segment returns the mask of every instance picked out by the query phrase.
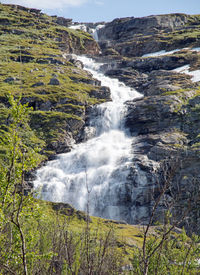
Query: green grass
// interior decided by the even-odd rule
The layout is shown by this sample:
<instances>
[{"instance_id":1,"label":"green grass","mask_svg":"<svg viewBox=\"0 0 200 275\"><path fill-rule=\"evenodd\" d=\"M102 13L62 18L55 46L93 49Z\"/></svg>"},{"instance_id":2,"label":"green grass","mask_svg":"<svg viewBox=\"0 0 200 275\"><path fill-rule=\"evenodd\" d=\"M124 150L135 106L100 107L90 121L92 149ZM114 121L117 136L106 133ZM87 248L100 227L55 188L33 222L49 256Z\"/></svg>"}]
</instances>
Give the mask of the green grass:
<instances>
[{"instance_id":1,"label":"green grass","mask_svg":"<svg viewBox=\"0 0 200 275\"><path fill-rule=\"evenodd\" d=\"M91 219L90 225L92 232L95 232L99 227L102 232L106 233L110 228L113 228L117 237L119 244L127 246L132 252L134 247L135 246L141 247L143 239L144 226L137 226L126 224L116 224L115 221L109 220L104 219L96 217L90 217ZM55 203L43 201L38 200L40 206L45 214L48 215L50 219L55 219L57 213L62 218L70 217L70 222L69 226L76 232L81 232L86 224L86 215L84 212L78 211L74 209L67 205L61 204L65 206L60 209L55 210L57 204L59 207L59 203ZM154 228L150 228L150 233L154 233Z\"/></svg>"},{"instance_id":2,"label":"green grass","mask_svg":"<svg viewBox=\"0 0 200 275\"><path fill-rule=\"evenodd\" d=\"M161 95L165 96L166 95L181 95L181 93L183 93L192 90L188 88L189 89L180 89L173 91L168 91L161 94Z\"/></svg>"},{"instance_id":3,"label":"green grass","mask_svg":"<svg viewBox=\"0 0 200 275\"><path fill-rule=\"evenodd\" d=\"M96 44L91 35L82 31L69 29L56 23L53 17L43 14L36 15L30 12L15 8L10 5L4 5L0 4L0 11L1 17L6 24L0 26L0 102L5 103L5 106L0 106L1 124L5 123L7 113L6 108L8 107L6 95L10 92L16 97L22 95L22 102L28 102L34 109L31 119L33 127L41 139L44 139L47 145L46 151L50 152L49 147L53 141L58 141L66 135L67 131L71 131L73 135L77 135L77 130L70 126L71 120L75 121L75 124L80 126L84 116L86 106L100 103L106 101L90 96L90 92L99 88L81 81L92 78L86 72L76 67L65 59L63 54L74 52L87 53L86 44L93 43L94 48L98 49ZM60 86L49 85L50 79L55 77L59 80ZM9 77L13 77L14 81L7 83L4 81ZM36 87L32 86L41 81L44 85ZM25 61L20 62L21 58Z\"/></svg>"}]
</instances>

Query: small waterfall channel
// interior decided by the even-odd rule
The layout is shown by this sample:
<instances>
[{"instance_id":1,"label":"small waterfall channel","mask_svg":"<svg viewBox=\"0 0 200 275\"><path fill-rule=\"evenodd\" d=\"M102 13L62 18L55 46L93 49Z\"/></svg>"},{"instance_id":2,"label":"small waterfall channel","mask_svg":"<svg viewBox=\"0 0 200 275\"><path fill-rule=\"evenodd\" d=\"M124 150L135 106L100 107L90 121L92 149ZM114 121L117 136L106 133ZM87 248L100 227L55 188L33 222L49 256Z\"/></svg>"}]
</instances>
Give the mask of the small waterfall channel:
<instances>
[{"instance_id":1,"label":"small waterfall channel","mask_svg":"<svg viewBox=\"0 0 200 275\"><path fill-rule=\"evenodd\" d=\"M85 211L88 203L89 205L89 211L91 215L114 219L123 219L119 205L122 204L120 197L126 187L126 182L132 161L133 155L131 146L132 140L127 131L123 126L123 122L126 111L125 102L132 99L142 97L137 91L124 85L116 79L112 79L103 75L100 71L100 67L104 64L95 63L92 59L82 56L77 58L83 62L85 69L92 73L95 78L101 81L101 85L110 87L112 101L101 104L97 106L97 115L91 118L89 127L95 132L95 136L87 141L74 146L71 152L58 155L56 160L50 161L43 167L37 170L36 177L34 184L35 189L40 191L42 199L57 202L65 202L70 204L77 209Z\"/></svg>"}]
</instances>

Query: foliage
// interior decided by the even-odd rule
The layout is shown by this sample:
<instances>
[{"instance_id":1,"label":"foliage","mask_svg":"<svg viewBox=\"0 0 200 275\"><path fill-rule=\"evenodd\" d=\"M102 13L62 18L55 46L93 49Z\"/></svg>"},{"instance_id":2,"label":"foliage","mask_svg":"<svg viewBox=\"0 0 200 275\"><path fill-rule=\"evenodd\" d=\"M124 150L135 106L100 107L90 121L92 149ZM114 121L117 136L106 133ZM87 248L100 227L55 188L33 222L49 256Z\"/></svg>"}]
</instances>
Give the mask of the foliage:
<instances>
[{"instance_id":1,"label":"foliage","mask_svg":"<svg viewBox=\"0 0 200 275\"><path fill-rule=\"evenodd\" d=\"M20 103L20 99L15 101L12 95L9 95L9 102L11 106L9 112L9 125L5 131L2 131L1 142L1 146L6 146L5 158L1 161L0 172L1 183L0 190L0 244L1 248L0 255L1 257L0 266L9 271L14 273L12 270L17 268L20 272L22 266L25 274L27 274L26 249L26 245L27 239L31 238L32 231L30 234L24 235L24 231L23 224L28 218L30 216L34 217L36 213L32 213L34 205L32 196L30 194L26 194L28 186L26 186L25 179L25 173L36 167L42 160L41 154L39 156L40 146L40 141L35 136L28 125L30 109Z\"/></svg>"},{"instance_id":2,"label":"foliage","mask_svg":"<svg viewBox=\"0 0 200 275\"><path fill-rule=\"evenodd\" d=\"M27 103L34 108L31 114L31 128L35 130L37 136L44 140L46 144L44 152L48 150L52 154L56 153L52 145L55 141L58 142L63 140L63 133L67 131L72 135L75 140L76 136L75 131L80 130L79 121L83 120L86 106L103 102L106 100L91 95L90 92L100 88L90 84L92 77L85 71L77 67L68 60L67 54L73 53L80 54L87 53L87 45L91 45L91 49L98 50L98 46L89 34L82 31L69 29L56 23L56 18L18 6L0 4L1 21L0 30L0 68L1 72L0 77L0 113L5 113L7 108L6 99L7 94L11 89L14 96L17 97L21 94L23 103ZM40 112L41 116L52 126L56 116L59 127L52 127L51 134L41 127L37 127L38 117L35 111ZM55 78L59 81L59 85L49 85L51 78ZM71 120L78 124L77 128L74 132L70 126ZM0 126L6 123L4 116L0 116ZM36 86L39 82L42 86ZM52 113L51 118L48 112Z\"/></svg>"},{"instance_id":3,"label":"foliage","mask_svg":"<svg viewBox=\"0 0 200 275\"><path fill-rule=\"evenodd\" d=\"M105 232L101 231L99 226L92 230L89 219L82 216L85 220L82 230L75 231L74 226L70 226L73 216L69 218L64 215L49 215L47 209L41 210L42 203L34 198L25 181L25 174L34 168L38 166L42 158L39 153L41 144L35 136L28 123L31 109L20 103L20 98L16 100L10 94L9 101L11 106L9 110L9 124L1 138L1 144L7 147L5 158L1 161L0 172L1 185L0 188L0 253L0 270L1 274L101 274L119 274L122 263L121 254L119 254L116 240L114 234L113 228L108 226Z\"/></svg>"},{"instance_id":4,"label":"foliage","mask_svg":"<svg viewBox=\"0 0 200 275\"><path fill-rule=\"evenodd\" d=\"M147 273L144 272L144 264L142 260L142 254L141 249L136 249L133 259L133 270L139 275L148 274L163 275L176 274L189 275L198 274L199 270L199 264L198 260L200 255L199 244L199 237L194 235L190 239L186 234L184 230L178 233L172 232L168 235L166 237L160 246L160 240L168 228L161 227L159 232L155 236L151 236L147 241L146 252L147 256L150 256L148 266Z\"/></svg>"},{"instance_id":5,"label":"foliage","mask_svg":"<svg viewBox=\"0 0 200 275\"><path fill-rule=\"evenodd\" d=\"M35 15L22 9L16 10L14 6L0 5L1 17L0 41L1 45L0 106L1 139L0 148L1 159L0 168L0 274L71 274L96 275L119 274L186 274L199 274L198 260L199 256L199 239L195 236L188 238L183 230L179 235L173 231L175 227L169 224L158 227L155 232L151 230L152 222L150 221L148 229L143 235L137 227L129 225L115 225L110 221L106 223L99 219L85 216L70 208L61 212L52 211L52 204L34 199L32 192L26 182L26 174L39 165L44 158L40 153L41 148L45 145L44 140L49 144L60 141L72 124L79 127L86 105L98 103L104 101L90 96L90 92L98 87L93 86L89 75L65 59L63 52L69 53L75 51L81 53L86 52L86 44L93 41L91 36L81 31L70 30L63 26L58 26L52 17L43 14ZM171 34L162 34L161 42L171 45L182 41L184 37L195 38L199 35L199 31L192 31L188 28L184 32L178 31ZM55 87L48 84L52 77L58 78L60 85ZM182 95L186 90L179 90L165 93L165 95L178 94ZM10 95L7 103L6 98L8 91L12 88L14 96ZM6 81L6 77L13 77L12 81ZM41 86L34 85L39 81L43 82ZM194 16L192 23L198 22ZM193 111L199 110L197 105ZM128 267L126 272L125 263Z\"/></svg>"},{"instance_id":6,"label":"foliage","mask_svg":"<svg viewBox=\"0 0 200 275\"><path fill-rule=\"evenodd\" d=\"M144 227L142 247L135 250L133 261L133 266L134 274L143 275L153 274L157 275L161 274L166 275L176 274L187 275L191 274L191 275L199 273L199 263L200 251L199 244L200 238L193 233L189 239L184 230L179 228L181 225L189 223L189 217L192 213L193 209L193 203L198 202L198 195L196 191L196 181L190 183L191 192L185 200L184 205L181 206L181 212L177 214L177 206L180 194L180 191L174 190L173 191L172 180L179 166L179 159L175 159L169 163L163 163L162 171L163 175L163 183L159 185L160 190L159 195L154 198L154 202L147 225ZM154 223L158 218L157 213L160 204L163 205L162 213L163 221L161 225L156 227L154 233L150 234L149 230ZM167 199L168 192L171 192L171 200Z\"/></svg>"}]
</instances>

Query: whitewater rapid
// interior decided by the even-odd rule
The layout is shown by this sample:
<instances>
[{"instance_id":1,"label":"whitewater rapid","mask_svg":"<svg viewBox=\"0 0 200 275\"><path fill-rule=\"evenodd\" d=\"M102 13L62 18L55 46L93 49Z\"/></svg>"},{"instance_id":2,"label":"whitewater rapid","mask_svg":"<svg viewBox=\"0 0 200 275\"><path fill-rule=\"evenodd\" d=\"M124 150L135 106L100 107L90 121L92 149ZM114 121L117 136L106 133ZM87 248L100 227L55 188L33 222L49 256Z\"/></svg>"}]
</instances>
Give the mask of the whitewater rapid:
<instances>
[{"instance_id":1,"label":"whitewater rapid","mask_svg":"<svg viewBox=\"0 0 200 275\"><path fill-rule=\"evenodd\" d=\"M74 146L71 152L58 155L56 160L50 161L43 167L37 170L36 179L34 182L34 187L39 192L42 199L57 202L63 202L68 203L80 210L86 211L88 204L90 214L106 218L121 219L120 200L120 194L125 192L126 186L126 182L132 162L133 154L131 146L132 140L123 125L126 109L124 102L136 98L143 97L137 91L124 85L116 79L112 79L104 75L99 71L102 64L94 62L92 59L82 56L77 58L84 63L84 68L93 74L93 77L101 81L101 86L106 86L110 88L112 101L98 105L96 115L91 118L89 127L94 134L94 137L83 143Z\"/></svg>"}]
</instances>

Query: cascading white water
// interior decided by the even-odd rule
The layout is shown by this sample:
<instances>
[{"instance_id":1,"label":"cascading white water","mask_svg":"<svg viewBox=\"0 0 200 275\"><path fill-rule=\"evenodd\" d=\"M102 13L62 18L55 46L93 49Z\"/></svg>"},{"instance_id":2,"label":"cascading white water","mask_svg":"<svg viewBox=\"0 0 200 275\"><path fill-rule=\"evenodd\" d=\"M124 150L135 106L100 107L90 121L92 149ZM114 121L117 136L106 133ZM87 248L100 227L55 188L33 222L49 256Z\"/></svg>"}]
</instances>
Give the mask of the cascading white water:
<instances>
[{"instance_id":1,"label":"cascading white water","mask_svg":"<svg viewBox=\"0 0 200 275\"><path fill-rule=\"evenodd\" d=\"M50 161L43 167L37 171L37 177L34 183L35 188L41 190L41 195L43 199L57 202L66 202L71 204L76 208L82 210L86 210L86 206L89 201L90 214L107 218L118 219L122 219L121 211L119 207L120 201L120 196L126 188L126 180L129 173L129 168L132 160L131 139L123 126L123 120L126 109L123 102L142 96L139 93L120 82L116 79L112 79L99 72L99 69L102 64L97 64L91 59L84 57L78 57L83 63L86 69L92 73L94 77L101 81L101 84L110 88L111 92L112 102L108 102L97 106L98 110L98 116L91 119L90 126L94 128L97 136L85 142L74 146L73 150L68 153L60 154L56 160Z\"/></svg>"},{"instance_id":2,"label":"cascading white water","mask_svg":"<svg viewBox=\"0 0 200 275\"><path fill-rule=\"evenodd\" d=\"M81 30L87 32L89 32L93 37L97 42L98 40L98 31L102 28L106 26L104 24L100 24L95 27L96 28L87 27L87 25L83 23L84 24L76 24L69 27L70 28L76 30Z\"/></svg>"},{"instance_id":3,"label":"cascading white water","mask_svg":"<svg viewBox=\"0 0 200 275\"><path fill-rule=\"evenodd\" d=\"M95 29L91 29L90 32L94 39L97 41L99 40L98 36L98 32L100 29L105 27L106 26L102 24L98 24L100 25L97 25Z\"/></svg>"}]
</instances>

